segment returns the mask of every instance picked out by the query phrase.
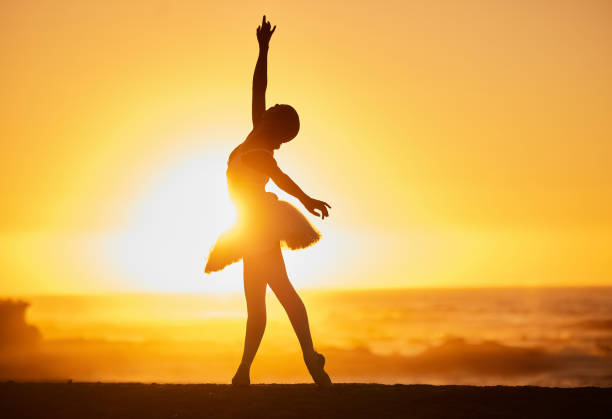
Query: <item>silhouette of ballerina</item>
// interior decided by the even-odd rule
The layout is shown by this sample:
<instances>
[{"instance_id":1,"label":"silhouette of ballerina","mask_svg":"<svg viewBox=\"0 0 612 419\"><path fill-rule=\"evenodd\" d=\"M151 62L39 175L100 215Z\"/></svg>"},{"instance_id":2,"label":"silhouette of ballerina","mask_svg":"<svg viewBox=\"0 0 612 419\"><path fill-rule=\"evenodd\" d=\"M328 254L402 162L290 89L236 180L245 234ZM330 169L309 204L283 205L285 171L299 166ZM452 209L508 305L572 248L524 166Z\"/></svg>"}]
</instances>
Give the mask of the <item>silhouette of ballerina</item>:
<instances>
[{"instance_id":1,"label":"silhouette of ballerina","mask_svg":"<svg viewBox=\"0 0 612 419\"><path fill-rule=\"evenodd\" d=\"M253 77L252 114L253 128L244 141L231 152L226 173L229 193L237 209L238 217L236 224L220 236L210 252L205 269L206 273L217 271L232 263L243 260L244 286L248 315L242 360L232 380L232 385L250 385L250 368L264 333L266 322L265 294L268 284L287 313L300 344L306 366L315 382L321 386L331 385L331 381L324 369L325 357L314 350L306 309L302 301L289 280L281 251L281 246L296 249L308 247L320 240L320 234L299 210L287 202L279 200L275 194L265 191L265 186L270 177L278 187L297 198L309 212L323 219L328 216L330 205L325 202L311 198L286 174L281 171L273 156L274 150L295 137L299 130L299 118L297 113L290 105L278 104L266 110L265 103L265 92L267 84L267 56L270 39L275 30L264 16L256 32L259 45L259 53Z\"/></svg>"}]
</instances>

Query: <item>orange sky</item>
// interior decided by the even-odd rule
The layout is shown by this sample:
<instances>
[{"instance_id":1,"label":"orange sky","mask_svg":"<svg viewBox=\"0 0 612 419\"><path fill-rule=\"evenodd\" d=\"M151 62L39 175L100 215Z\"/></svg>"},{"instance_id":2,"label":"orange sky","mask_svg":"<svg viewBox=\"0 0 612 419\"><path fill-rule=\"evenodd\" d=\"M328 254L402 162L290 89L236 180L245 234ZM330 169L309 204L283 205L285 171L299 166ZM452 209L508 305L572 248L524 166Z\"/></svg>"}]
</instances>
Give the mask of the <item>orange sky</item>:
<instances>
[{"instance_id":1,"label":"orange sky","mask_svg":"<svg viewBox=\"0 0 612 419\"><path fill-rule=\"evenodd\" d=\"M250 85L257 52L255 29L264 12L277 27L270 46L268 104L289 103L299 111L303 127L297 138L277 153L278 163L311 195L332 203L332 217L316 224L326 236L320 245L287 256L290 273L299 286L336 287L564 285L612 285L612 153L610 118L612 103L611 4L607 1L437 1L425 2L383 1L368 5L361 2L224 2L188 1L79 2L55 1L4 2L0 7L1 80L0 138L2 142L0 236L0 294L114 291L208 291L241 288L239 266L207 278L201 273L207 249L231 218L223 176L226 155L250 130Z\"/></svg>"}]
</instances>

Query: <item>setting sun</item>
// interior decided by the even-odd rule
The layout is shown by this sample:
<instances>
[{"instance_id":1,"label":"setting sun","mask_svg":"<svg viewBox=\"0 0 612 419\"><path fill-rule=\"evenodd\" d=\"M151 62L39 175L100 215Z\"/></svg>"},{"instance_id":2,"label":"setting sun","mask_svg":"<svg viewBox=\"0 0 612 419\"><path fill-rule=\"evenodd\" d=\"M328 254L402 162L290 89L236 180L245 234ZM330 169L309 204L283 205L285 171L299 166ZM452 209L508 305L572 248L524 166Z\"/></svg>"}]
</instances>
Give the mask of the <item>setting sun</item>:
<instances>
[{"instance_id":1,"label":"setting sun","mask_svg":"<svg viewBox=\"0 0 612 419\"><path fill-rule=\"evenodd\" d=\"M202 151L194 151L161 169L149 179L148 185L130 210L125 227L105 239L105 252L111 265L119 269L128 282L133 282L134 288L158 291L181 291L198 289L198 283L203 281L202 274L204 259L215 237L235 222L235 211L228 197L225 182L225 163L227 151L206 149Z\"/></svg>"}]
</instances>

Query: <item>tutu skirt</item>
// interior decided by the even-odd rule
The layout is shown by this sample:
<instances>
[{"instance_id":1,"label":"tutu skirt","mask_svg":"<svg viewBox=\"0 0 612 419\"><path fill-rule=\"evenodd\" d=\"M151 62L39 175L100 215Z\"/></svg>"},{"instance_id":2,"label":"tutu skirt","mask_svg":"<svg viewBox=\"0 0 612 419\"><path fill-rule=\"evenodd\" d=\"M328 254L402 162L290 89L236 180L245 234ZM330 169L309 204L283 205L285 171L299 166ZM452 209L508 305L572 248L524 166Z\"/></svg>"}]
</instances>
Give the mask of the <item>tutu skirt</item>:
<instances>
[{"instance_id":1,"label":"tutu skirt","mask_svg":"<svg viewBox=\"0 0 612 419\"><path fill-rule=\"evenodd\" d=\"M234 226L220 235L214 246L210 250L205 268L206 273L218 271L231 264L240 260L244 257L267 251L279 246L294 250L308 247L317 242L321 237L320 233L296 207L285 201L279 200L275 194L268 192L263 192L246 200L241 198L237 203L238 219Z\"/></svg>"}]
</instances>

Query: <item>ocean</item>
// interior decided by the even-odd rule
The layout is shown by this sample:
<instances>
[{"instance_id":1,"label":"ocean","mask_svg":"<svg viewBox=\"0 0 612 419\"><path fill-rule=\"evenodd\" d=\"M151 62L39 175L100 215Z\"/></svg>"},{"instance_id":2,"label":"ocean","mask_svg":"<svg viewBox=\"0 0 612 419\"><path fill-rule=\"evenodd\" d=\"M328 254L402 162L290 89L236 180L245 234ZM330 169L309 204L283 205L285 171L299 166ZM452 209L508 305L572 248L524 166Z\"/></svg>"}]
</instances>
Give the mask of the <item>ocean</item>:
<instances>
[{"instance_id":1,"label":"ocean","mask_svg":"<svg viewBox=\"0 0 612 419\"><path fill-rule=\"evenodd\" d=\"M315 347L327 356L327 369L335 382L423 383L438 384L581 386L612 386L612 287L590 288L422 289L310 291L301 292L308 311ZM178 382L229 382L240 360L246 315L245 303L241 294L119 294L80 296L22 296L18 298L30 303L25 320L41 332L38 339L10 344L6 337L0 347L0 379L43 380ZM310 382L300 354L298 342L281 307L269 289L267 298L268 314L267 330L253 367L252 382ZM7 336L8 321L0 318Z\"/></svg>"}]
</instances>

